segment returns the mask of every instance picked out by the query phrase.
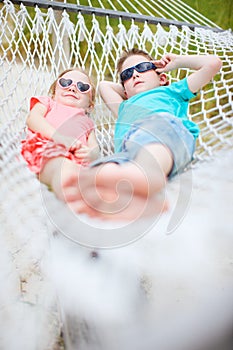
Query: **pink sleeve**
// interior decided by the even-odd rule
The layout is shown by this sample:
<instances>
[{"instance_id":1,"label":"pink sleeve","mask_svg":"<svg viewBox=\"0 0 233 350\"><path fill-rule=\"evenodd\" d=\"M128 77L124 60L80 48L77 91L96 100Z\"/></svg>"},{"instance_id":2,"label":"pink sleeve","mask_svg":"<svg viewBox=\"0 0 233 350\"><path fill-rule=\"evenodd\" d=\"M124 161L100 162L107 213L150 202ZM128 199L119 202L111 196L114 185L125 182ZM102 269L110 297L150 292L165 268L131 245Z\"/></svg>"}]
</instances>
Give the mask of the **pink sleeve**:
<instances>
[{"instance_id":1,"label":"pink sleeve","mask_svg":"<svg viewBox=\"0 0 233 350\"><path fill-rule=\"evenodd\" d=\"M30 111L36 104L36 103L40 102L41 103L47 107L47 113L50 109L51 98L46 96L41 96L39 97L31 97L30 102Z\"/></svg>"}]
</instances>

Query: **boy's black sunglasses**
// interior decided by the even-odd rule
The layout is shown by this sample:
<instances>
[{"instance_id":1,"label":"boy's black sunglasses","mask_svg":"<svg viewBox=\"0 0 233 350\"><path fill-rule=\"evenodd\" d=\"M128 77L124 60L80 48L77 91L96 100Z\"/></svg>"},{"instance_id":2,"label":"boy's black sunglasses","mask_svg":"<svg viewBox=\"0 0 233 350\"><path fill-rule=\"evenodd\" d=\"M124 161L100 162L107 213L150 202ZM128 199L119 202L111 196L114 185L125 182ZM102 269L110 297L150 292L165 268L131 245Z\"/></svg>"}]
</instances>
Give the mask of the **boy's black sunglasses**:
<instances>
[{"instance_id":1,"label":"boy's black sunglasses","mask_svg":"<svg viewBox=\"0 0 233 350\"><path fill-rule=\"evenodd\" d=\"M126 81L132 77L133 75L134 70L141 73L144 72L151 70L153 70L157 69L157 68L154 63L153 63L149 61L147 62L142 62L136 65L126 69L125 70L121 72L120 77L122 83Z\"/></svg>"},{"instance_id":2,"label":"boy's black sunglasses","mask_svg":"<svg viewBox=\"0 0 233 350\"><path fill-rule=\"evenodd\" d=\"M59 84L61 88L68 88L73 84L75 84L80 92L82 93L86 93L90 91L91 87L91 85L90 84L79 81L76 83L71 79L60 78L58 81Z\"/></svg>"}]
</instances>

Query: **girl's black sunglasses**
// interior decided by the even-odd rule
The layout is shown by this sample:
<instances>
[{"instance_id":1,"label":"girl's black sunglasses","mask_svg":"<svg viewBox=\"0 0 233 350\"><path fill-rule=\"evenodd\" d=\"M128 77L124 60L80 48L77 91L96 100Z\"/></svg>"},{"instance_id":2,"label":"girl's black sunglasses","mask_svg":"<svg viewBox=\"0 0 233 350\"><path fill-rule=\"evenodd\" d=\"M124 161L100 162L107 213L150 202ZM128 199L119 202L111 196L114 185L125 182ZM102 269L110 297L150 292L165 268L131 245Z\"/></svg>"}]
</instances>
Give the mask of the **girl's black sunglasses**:
<instances>
[{"instance_id":1,"label":"girl's black sunglasses","mask_svg":"<svg viewBox=\"0 0 233 350\"><path fill-rule=\"evenodd\" d=\"M75 84L80 92L82 93L86 93L90 91L91 87L91 85L90 84L79 81L76 83L71 79L60 78L58 81L59 84L61 88L68 88L72 85Z\"/></svg>"},{"instance_id":2,"label":"girl's black sunglasses","mask_svg":"<svg viewBox=\"0 0 233 350\"><path fill-rule=\"evenodd\" d=\"M142 62L136 65L126 69L120 74L120 78L122 83L130 79L133 75L134 70L141 73L144 72L151 70L153 70L157 69L157 68L154 63L147 61L149 62Z\"/></svg>"}]
</instances>

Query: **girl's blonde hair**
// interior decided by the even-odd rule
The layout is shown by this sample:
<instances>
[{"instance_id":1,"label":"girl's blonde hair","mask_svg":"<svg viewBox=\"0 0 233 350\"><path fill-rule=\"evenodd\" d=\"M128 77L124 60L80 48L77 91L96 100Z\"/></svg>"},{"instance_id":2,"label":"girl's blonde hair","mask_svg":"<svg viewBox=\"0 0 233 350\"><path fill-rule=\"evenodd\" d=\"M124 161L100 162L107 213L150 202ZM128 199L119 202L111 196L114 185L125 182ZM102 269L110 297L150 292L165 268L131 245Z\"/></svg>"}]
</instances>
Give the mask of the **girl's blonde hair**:
<instances>
[{"instance_id":1,"label":"girl's blonde hair","mask_svg":"<svg viewBox=\"0 0 233 350\"><path fill-rule=\"evenodd\" d=\"M49 90L48 94L53 98L54 98L56 90L56 86L59 79L65 74L72 71L78 71L84 74L88 77L91 86L90 103L90 107L94 107L95 98L96 94L96 90L95 85L94 85L86 71L78 68L72 68L68 69L59 74L59 75L55 81L52 84L49 89Z\"/></svg>"}]
</instances>

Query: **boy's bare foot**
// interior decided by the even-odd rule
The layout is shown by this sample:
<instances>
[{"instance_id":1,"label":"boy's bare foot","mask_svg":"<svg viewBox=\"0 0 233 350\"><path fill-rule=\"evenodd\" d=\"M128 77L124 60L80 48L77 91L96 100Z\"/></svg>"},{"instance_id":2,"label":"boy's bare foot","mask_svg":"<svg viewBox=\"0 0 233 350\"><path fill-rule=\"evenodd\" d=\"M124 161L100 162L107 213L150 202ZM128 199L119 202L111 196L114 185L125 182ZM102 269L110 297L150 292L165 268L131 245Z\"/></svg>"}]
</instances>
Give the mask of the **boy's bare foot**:
<instances>
[{"instance_id":1,"label":"boy's bare foot","mask_svg":"<svg viewBox=\"0 0 233 350\"><path fill-rule=\"evenodd\" d=\"M168 209L168 202L164 199L162 195L157 193L152 195L149 194L149 188L146 179L145 174L134 172L131 178L132 171L122 171L121 166L111 163L97 168L80 169L80 172L70 174L62 184L63 197L70 208L77 213L84 213L90 216L108 220L134 220L142 217L158 215ZM123 178L129 174L129 179Z\"/></svg>"},{"instance_id":2,"label":"boy's bare foot","mask_svg":"<svg viewBox=\"0 0 233 350\"><path fill-rule=\"evenodd\" d=\"M155 216L168 209L168 204L160 193L151 193L151 188L149 184L145 173L140 167L132 166L122 166L112 163L105 164L98 167L88 168L84 168L62 157L58 157L48 162L40 176L43 182L51 185L52 189L58 198L63 201L76 213L84 213L92 217L115 220L132 220L149 216Z\"/></svg>"},{"instance_id":3,"label":"boy's bare foot","mask_svg":"<svg viewBox=\"0 0 233 350\"><path fill-rule=\"evenodd\" d=\"M168 210L168 202L164 199L156 198L156 196L146 198L136 195L132 197L128 197L128 193L122 193L118 201L109 203L110 202L103 199L96 201L92 206L89 200L87 204L86 199L79 201L71 202L67 203L70 208L76 213L90 215L88 216L106 220L129 221L136 220L147 217L159 216L162 213ZM100 190L103 198L107 192L105 188Z\"/></svg>"}]
</instances>

